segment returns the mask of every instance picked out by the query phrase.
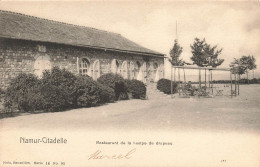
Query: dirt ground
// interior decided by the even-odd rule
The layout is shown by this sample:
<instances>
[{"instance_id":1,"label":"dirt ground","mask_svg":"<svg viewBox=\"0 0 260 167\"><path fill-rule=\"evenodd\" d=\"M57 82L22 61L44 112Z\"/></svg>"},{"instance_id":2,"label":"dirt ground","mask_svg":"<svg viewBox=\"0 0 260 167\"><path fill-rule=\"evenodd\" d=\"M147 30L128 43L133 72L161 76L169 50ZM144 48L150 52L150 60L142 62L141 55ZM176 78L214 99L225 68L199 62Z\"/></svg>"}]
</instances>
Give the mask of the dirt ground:
<instances>
[{"instance_id":1,"label":"dirt ground","mask_svg":"<svg viewBox=\"0 0 260 167\"><path fill-rule=\"evenodd\" d=\"M260 165L260 85L242 85L241 88L240 96L231 98L224 96L209 98L176 98L172 99L168 97L160 99L144 100L135 100L121 101L98 107L77 109L63 112L51 113L30 114L9 118L0 119L0 161L16 160L33 162L37 160L43 162L47 160L52 161L64 161L71 166L175 166L234 166L255 167ZM86 158L98 149L107 154L126 152L132 149L136 149L136 152L132 160L112 161L107 160L97 161L90 161ZM33 138L45 136L50 137L65 137L68 141L67 146L39 144L23 144L19 143L20 137ZM151 141L155 142L171 142L172 146L153 145L155 146L139 146L129 145L121 146L95 145L96 141L130 141L147 142Z\"/></svg>"},{"instance_id":2,"label":"dirt ground","mask_svg":"<svg viewBox=\"0 0 260 167\"><path fill-rule=\"evenodd\" d=\"M144 130L177 129L194 129L228 131L226 130L237 131L245 131L260 132L260 85L242 85L241 88L240 96L229 98L231 97L222 96L211 98L176 98L172 99L168 98L148 100L135 100L121 101L97 107L77 109L63 112L53 113L44 113L27 115L11 118L5 118L0 120L1 129L18 127L23 128L46 129L54 127L57 129L95 129L99 130L112 129Z\"/></svg>"}]
</instances>

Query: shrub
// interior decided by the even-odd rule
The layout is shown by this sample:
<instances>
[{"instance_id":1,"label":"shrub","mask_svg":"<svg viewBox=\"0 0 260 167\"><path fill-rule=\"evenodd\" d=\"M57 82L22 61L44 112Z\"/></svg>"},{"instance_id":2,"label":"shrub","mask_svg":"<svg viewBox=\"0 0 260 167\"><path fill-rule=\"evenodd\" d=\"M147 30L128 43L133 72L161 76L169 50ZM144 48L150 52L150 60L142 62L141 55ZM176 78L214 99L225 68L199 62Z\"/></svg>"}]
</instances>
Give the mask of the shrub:
<instances>
[{"instance_id":1,"label":"shrub","mask_svg":"<svg viewBox=\"0 0 260 167\"><path fill-rule=\"evenodd\" d=\"M101 92L101 90L98 85L96 81L95 82L92 78L80 76L78 77L77 78L75 84L74 93L76 97L76 100L75 98L78 107L87 107L94 106L100 103L102 100L100 96Z\"/></svg>"},{"instance_id":2,"label":"shrub","mask_svg":"<svg viewBox=\"0 0 260 167\"><path fill-rule=\"evenodd\" d=\"M250 83L255 84L257 83L257 80L258 79L254 78L250 80Z\"/></svg>"},{"instance_id":3,"label":"shrub","mask_svg":"<svg viewBox=\"0 0 260 167\"><path fill-rule=\"evenodd\" d=\"M115 91L115 96L116 100L125 100L130 98L128 98L127 87L125 81L120 81L115 83L115 88L114 93Z\"/></svg>"},{"instance_id":4,"label":"shrub","mask_svg":"<svg viewBox=\"0 0 260 167\"><path fill-rule=\"evenodd\" d=\"M116 100L123 99L128 99L127 92L127 88L125 82L125 81L122 76L121 76L117 74L108 73L103 75L99 78L98 77L98 82L109 87L113 89L115 94L115 98Z\"/></svg>"},{"instance_id":5,"label":"shrub","mask_svg":"<svg viewBox=\"0 0 260 167\"><path fill-rule=\"evenodd\" d=\"M126 80L127 90L127 92L131 93L133 98L138 99L145 99L146 95L146 88L144 83L138 80L132 79L134 80Z\"/></svg>"},{"instance_id":6,"label":"shrub","mask_svg":"<svg viewBox=\"0 0 260 167\"><path fill-rule=\"evenodd\" d=\"M0 89L0 95L4 95L5 93L5 92L1 87Z\"/></svg>"},{"instance_id":7,"label":"shrub","mask_svg":"<svg viewBox=\"0 0 260 167\"><path fill-rule=\"evenodd\" d=\"M30 111L41 110L45 111L46 112L56 112L65 110L68 106L66 105L67 95L63 89L55 85L53 85L49 83L42 83L42 84L29 90L30 93L30 97L28 98L30 109Z\"/></svg>"},{"instance_id":8,"label":"shrub","mask_svg":"<svg viewBox=\"0 0 260 167\"><path fill-rule=\"evenodd\" d=\"M60 69L57 67L55 67L51 69L53 70L48 71L48 70L43 73L42 81L43 85L47 84L48 85L52 85L58 87L54 89L60 90L63 90L64 100L64 106L67 108L73 108L76 104L74 91L75 89L75 82L77 78L76 77L74 74L64 69ZM51 88L53 89L55 88Z\"/></svg>"},{"instance_id":9,"label":"shrub","mask_svg":"<svg viewBox=\"0 0 260 167\"><path fill-rule=\"evenodd\" d=\"M66 107L66 102L67 94L65 94L63 89L57 86L52 84L49 82L43 82L43 80L39 80L35 75L31 74L20 74L20 75L11 81L11 83L7 89L6 91L5 100L5 107L11 110L15 110L17 109L20 111L25 111L25 112L38 110L51 111L51 112L64 110L67 106Z\"/></svg>"},{"instance_id":10,"label":"shrub","mask_svg":"<svg viewBox=\"0 0 260 167\"><path fill-rule=\"evenodd\" d=\"M17 110L29 112L30 111L42 110L46 112L51 112L60 111L73 108L82 107L88 107L97 105L109 102L114 102L115 98L115 91L111 88L95 81L91 78L87 76L75 76L70 72L64 69L62 70L56 67L55 67L50 71L44 71L42 79L38 79L35 75L31 74L21 74L13 80L7 89L5 95L5 106L12 111ZM118 76L114 77L118 79ZM115 82L117 84L121 82ZM117 86L115 84L115 89Z\"/></svg>"},{"instance_id":11,"label":"shrub","mask_svg":"<svg viewBox=\"0 0 260 167\"><path fill-rule=\"evenodd\" d=\"M166 94L171 94L171 81L167 79L160 79L157 83L157 89ZM173 92L174 93L178 92L177 91L177 83L174 83L172 84Z\"/></svg>"},{"instance_id":12,"label":"shrub","mask_svg":"<svg viewBox=\"0 0 260 167\"><path fill-rule=\"evenodd\" d=\"M98 83L97 83L99 88L101 89L100 92L100 102L101 104L106 103L114 102L115 100L115 94L113 89L105 85Z\"/></svg>"},{"instance_id":13,"label":"shrub","mask_svg":"<svg viewBox=\"0 0 260 167\"><path fill-rule=\"evenodd\" d=\"M10 84L6 90L5 97L5 107L8 109L17 109L23 111L28 111L30 110L29 103L28 99L31 95L29 91L29 89L30 89L37 86L40 82L35 75L31 74L26 74L22 73L12 80Z\"/></svg>"},{"instance_id":14,"label":"shrub","mask_svg":"<svg viewBox=\"0 0 260 167\"><path fill-rule=\"evenodd\" d=\"M30 88L28 88L27 107L28 105L27 110L29 111L33 111L31 112L38 110L42 110L43 108L42 106L43 102L43 98L40 91L41 84L40 83Z\"/></svg>"},{"instance_id":15,"label":"shrub","mask_svg":"<svg viewBox=\"0 0 260 167\"><path fill-rule=\"evenodd\" d=\"M0 88L0 106L1 104L4 100L2 99L4 99L5 91L4 90Z\"/></svg>"},{"instance_id":16,"label":"shrub","mask_svg":"<svg viewBox=\"0 0 260 167\"><path fill-rule=\"evenodd\" d=\"M117 83L121 82L120 81L124 82L124 78L121 75L110 73L106 74L105 74L99 77L97 81L102 84L105 85L106 85L111 88L114 89L115 89L116 82Z\"/></svg>"}]
</instances>

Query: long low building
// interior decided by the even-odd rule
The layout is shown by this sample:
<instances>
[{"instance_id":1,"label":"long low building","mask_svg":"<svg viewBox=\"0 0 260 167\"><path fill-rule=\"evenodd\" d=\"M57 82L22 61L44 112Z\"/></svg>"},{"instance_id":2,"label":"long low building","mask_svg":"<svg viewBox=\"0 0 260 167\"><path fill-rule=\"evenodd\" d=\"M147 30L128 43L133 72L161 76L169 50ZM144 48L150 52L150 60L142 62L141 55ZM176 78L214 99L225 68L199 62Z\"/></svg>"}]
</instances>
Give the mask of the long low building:
<instances>
[{"instance_id":1,"label":"long low building","mask_svg":"<svg viewBox=\"0 0 260 167\"><path fill-rule=\"evenodd\" d=\"M91 76L95 80L103 74L111 72L121 74L124 78L140 80L148 84L157 81L164 76L164 55L141 46L125 38L119 34L82 26L74 25L45 19L13 12L5 11L0 10L0 88L6 88L12 79L22 72L27 73L33 73L40 77L44 70L48 70L55 66L66 69L75 74L79 74Z\"/></svg>"}]
</instances>

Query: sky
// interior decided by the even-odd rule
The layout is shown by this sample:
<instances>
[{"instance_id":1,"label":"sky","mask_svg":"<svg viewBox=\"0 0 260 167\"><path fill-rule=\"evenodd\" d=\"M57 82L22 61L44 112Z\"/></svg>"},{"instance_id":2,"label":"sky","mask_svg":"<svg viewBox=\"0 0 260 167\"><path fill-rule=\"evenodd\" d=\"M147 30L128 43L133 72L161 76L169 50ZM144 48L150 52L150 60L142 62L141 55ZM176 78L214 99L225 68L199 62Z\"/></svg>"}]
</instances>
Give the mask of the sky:
<instances>
[{"instance_id":1,"label":"sky","mask_svg":"<svg viewBox=\"0 0 260 167\"><path fill-rule=\"evenodd\" d=\"M183 48L183 52L181 56L186 62L191 62L190 58L192 55L190 47L196 37L201 39L205 38L207 42L212 45L217 45L219 49L223 48L222 54L218 57L225 59L224 63L219 67L229 67L230 62L235 58L239 58L244 55L253 55L256 59L256 63L258 67L255 71L255 77L260 77L260 1L234 2L196 2L192 1L188 2L180 1L176 2L172 1L165 1L161 2L155 1L132 1L125 2L121 1L113 2L93 2L79 1L75 2L69 1L61 1L51 2L45 1L31 2L22 2L18 1L14 2L0 1L0 9L16 12L58 21L95 28L118 33L131 40L145 47L162 53L169 57L169 52L173 45L174 39L178 38L179 43ZM165 74L168 78L170 74L170 65L166 60L165 65ZM194 71L186 74L187 75L198 74ZM176 33L176 21L177 23L177 36ZM218 74L220 77L225 75ZM228 76L226 73L224 79Z\"/></svg>"}]
</instances>

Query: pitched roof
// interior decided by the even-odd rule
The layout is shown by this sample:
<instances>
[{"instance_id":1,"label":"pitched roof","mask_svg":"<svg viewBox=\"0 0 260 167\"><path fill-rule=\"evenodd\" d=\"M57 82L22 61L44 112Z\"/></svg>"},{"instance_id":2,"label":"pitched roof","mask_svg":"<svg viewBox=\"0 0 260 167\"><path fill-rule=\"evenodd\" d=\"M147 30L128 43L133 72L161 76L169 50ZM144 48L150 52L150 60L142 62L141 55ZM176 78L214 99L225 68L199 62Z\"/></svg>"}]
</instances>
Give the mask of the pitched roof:
<instances>
[{"instance_id":1,"label":"pitched roof","mask_svg":"<svg viewBox=\"0 0 260 167\"><path fill-rule=\"evenodd\" d=\"M70 45L87 47L94 48L99 48L126 52L139 53L149 55L163 56L163 54L159 53L143 47L127 39L119 34L96 29L87 27L74 25L55 21L40 18L23 14L0 10L0 37L19 39L36 41L47 42Z\"/></svg>"}]
</instances>

